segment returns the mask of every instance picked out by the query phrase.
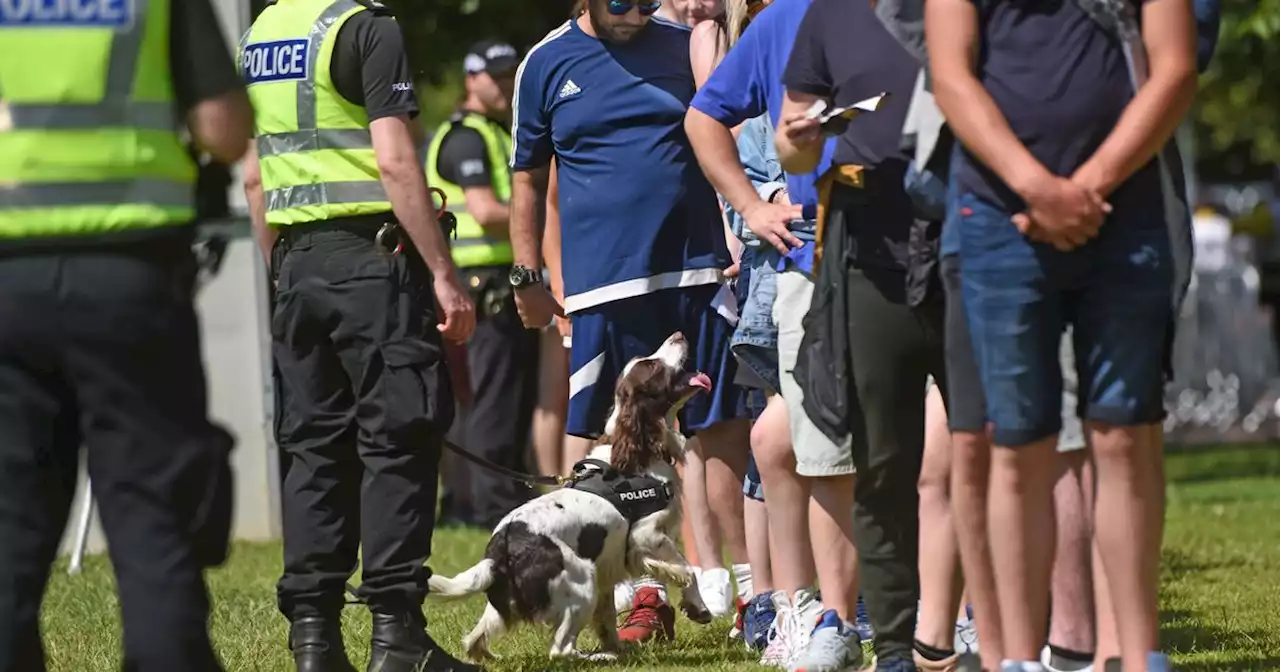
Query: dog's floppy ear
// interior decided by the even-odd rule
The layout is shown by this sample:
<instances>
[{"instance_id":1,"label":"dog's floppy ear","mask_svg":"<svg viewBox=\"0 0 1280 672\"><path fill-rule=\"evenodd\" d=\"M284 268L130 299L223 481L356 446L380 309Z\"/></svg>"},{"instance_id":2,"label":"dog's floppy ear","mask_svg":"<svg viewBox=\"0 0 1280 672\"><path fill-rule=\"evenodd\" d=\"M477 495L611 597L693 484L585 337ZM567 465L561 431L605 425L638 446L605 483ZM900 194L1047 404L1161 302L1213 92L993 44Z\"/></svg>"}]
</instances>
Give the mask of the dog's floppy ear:
<instances>
[{"instance_id":1,"label":"dog's floppy ear","mask_svg":"<svg viewBox=\"0 0 1280 672\"><path fill-rule=\"evenodd\" d=\"M648 399L633 386L624 384L619 386L616 405L613 416L615 422L610 437L612 443L611 464L620 471L633 473L644 469L655 460L668 460L666 441L667 427L661 410L655 407L655 400Z\"/></svg>"}]
</instances>

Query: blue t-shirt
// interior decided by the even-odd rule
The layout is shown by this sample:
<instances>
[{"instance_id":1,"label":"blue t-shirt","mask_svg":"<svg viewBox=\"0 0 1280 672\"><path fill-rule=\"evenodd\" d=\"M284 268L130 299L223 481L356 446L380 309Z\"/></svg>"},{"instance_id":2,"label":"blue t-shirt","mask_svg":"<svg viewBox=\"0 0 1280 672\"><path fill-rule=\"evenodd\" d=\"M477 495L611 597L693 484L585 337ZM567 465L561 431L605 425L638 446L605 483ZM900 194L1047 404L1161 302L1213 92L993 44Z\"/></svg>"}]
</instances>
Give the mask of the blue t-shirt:
<instances>
[{"instance_id":1,"label":"blue t-shirt","mask_svg":"<svg viewBox=\"0 0 1280 672\"><path fill-rule=\"evenodd\" d=\"M1085 13L1074 0L1053 0L1037 3L979 1L981 50L977 68L978 77L1006 119L1014 134L1051 173L1068 177L1092 155L1110 133L1134 94L1120 41ZM957 151L953 175L958 193L971 193L1010 212L1021 212L1026 205L997 175L966 150ZM1148 209L1161 203L1159 172L1154 158L1109 196L1114 218L1133 208Z\"/></svg>"},{"instance_id":2,"label":"blue t-shirt","mask_svg":"<svg viewBox=\"0 0 1280 672\"><path fill-rule=\"evenodd\" d=\"M683 127L684 117L695 90L689 55L690 29L654 18L627 43L604 42L583 32L574 20L554 30L527 54L517 73L513 112L513 170L528 170L546 166L554 155L557 165L566 310L570 312L663 289L718 283L730 262L717 196L699 167Z\"/></svg>"},{"instance_id":3,"label":"blue t-shirt","mask_svg":"<svg viewBox=\"0 0 1280 672\"><path fill-rule=\"evenodd\" d=\"M785 90L782 77L800 25L812 0L775 0L754 19L693 99L691 106L726 126L733 127L767 112L774 127L778 126ZM808 219L816 216L818 177L830 167L835 138L827 138L819 165L813 173L787 176L788 191L792 202L804 206Z\"/></svg>"}]
</instances>

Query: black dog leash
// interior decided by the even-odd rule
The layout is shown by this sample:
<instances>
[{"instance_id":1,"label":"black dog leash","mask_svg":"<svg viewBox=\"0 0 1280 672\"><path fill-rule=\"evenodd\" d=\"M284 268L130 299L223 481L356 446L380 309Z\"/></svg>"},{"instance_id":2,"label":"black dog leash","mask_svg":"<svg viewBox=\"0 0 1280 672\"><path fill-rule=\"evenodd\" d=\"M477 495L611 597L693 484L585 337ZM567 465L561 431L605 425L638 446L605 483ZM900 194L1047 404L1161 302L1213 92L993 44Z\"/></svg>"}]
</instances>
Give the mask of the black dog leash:
<instances>
[{"instance_id":1,"label":"black dog leash","mask_svg":"<svg viewBox=\"0 0 1280 672\"><path fill-rule=\"evenodd\" d=\"M481 467L502 475L529 486L539 485L552 486L562 486L572 480L572 478L563 476L537 476L520 472L504 467L486 459L471 453L445 438L442 445L456 455Z\"/></svg>"}]
</instances>

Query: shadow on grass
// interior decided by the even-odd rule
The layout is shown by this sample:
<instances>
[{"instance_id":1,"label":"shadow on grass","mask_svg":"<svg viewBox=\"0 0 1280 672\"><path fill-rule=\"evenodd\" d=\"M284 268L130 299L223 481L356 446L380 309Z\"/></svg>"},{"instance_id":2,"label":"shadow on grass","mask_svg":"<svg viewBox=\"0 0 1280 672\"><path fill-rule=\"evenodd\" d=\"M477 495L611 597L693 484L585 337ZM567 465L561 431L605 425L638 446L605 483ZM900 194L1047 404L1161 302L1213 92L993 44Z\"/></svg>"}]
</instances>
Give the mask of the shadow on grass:
<instances>
[{"instance_id":1,"label":"shadow on grass","mask_svg":"<svg viewBox=\"0 0 1280 672\"><path fill-rule=\"evenodd\" d=\"M1280 444L1262 443L1254 445L1227 445L1201 449L1191 452L1171 452L1166 455L1166 477L1169 484L1192 484L1234 479L1280 477Z\"/></svg>"},{"instance_id":2,"label":"shadow on grass","mask_svg":"<svg viewBox=\"0 0 1280 672\"><path fill-rule=\"evenodd\" d=\"M1267 639L1268 633L1262 630L1248 630L1237 628L1218 627L1213 620L1191 610L1161 610L1159 616L1161 627L1161 649L1171 654L1186 656L1200 656L1212 652L1227 654L1233 659L1218 658L1214 660L1182 662L1175 667L1181 672L1241 672L1259 670L1274 670L1280 668L1280 658L1258 651L1259 642ZM1204 561L1175 550L1165 549L1166 572L1188 574L1228 568L1238 563L1227 561ZM1177 588L1165 588L1175 595L1181 591Z\"/></svg>"},{"instance_id":3,"label":"shadow on grass","mask_svg":"<svg viewBox=\"0 0 1280 672\"><path fill-rule=\"evenodd\" d=\"M582 670L597 669L602 666L610 668L645 669L655 668L670 669L694 669L725 664L729 652L722 649L684 649L664 647L656 651L638 650L624 652L614 661L594 661L583 658L566 658L550 659L546 653L519 655L505 655L500 662L500 667L505 670L560 672L576 672ZM594 650L588 646L582 650L588 655ZM751 661L743 661L745 665Z\"/></svg>"}]
</instances>

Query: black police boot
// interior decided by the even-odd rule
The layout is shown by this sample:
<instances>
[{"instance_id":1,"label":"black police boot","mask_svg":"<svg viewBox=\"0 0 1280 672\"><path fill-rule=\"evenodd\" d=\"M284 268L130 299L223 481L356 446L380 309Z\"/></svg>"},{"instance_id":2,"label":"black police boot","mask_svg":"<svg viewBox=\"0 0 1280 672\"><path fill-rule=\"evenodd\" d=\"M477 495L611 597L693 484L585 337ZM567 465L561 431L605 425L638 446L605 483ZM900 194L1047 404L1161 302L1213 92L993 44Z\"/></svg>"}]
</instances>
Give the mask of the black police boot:
<instances>
[{"instance_id":1,"label":"black police boot","mask_svg":"<svg viewBox=\"0 0 1280 672\"><path fill-rule=\"evenodd\" d=\"M290 628L289 639L290 648L293 653L297 672L356 672L356 668L352 665L347 657L341 631L340 619L336 617L303 617L293 621Z\"/></svg>"},{"instance_id":2,"label":"black police boot","mask_svg":"<svg viewBox=\"0 0 1280 672\"><path fill-rule=\"evenodd\" d=\"M480 672L481 668L458 660L441 648L426 631L425 618L417 611L391 613L374 611L372 615L373 621L371 655L367 672Z\"/></svg>"}]
</instances>

